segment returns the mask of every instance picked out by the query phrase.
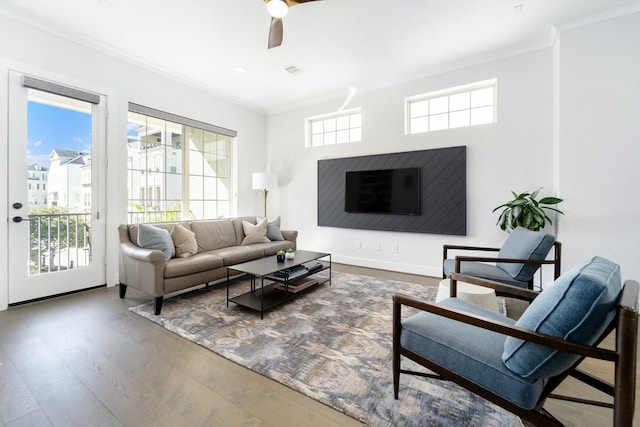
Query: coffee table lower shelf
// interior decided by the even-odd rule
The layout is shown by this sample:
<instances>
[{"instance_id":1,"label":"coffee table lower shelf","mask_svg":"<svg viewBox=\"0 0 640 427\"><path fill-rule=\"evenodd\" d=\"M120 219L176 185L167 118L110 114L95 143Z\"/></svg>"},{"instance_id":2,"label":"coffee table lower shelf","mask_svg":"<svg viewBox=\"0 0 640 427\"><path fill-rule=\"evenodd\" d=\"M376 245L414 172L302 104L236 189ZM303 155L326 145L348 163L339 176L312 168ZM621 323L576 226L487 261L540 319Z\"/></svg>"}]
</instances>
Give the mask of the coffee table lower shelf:
<instances>
[{"instance_id":1,"label":"coffee table lower shelf","mask_svg":"<svg viewBox=\"0 0 640 427\"><path fill-rule=\"evenodd\" d=\"M269 283L263 286L256 286L256 289L229 299L229 301L241 306L261 312L261 314L265 311L291 300L311 289L315 288L329 281L329 277L322 277L308 276L319 282L315 284L295 293L275 288L274 286L280 282Z\"/></svg>"}]
</instances>

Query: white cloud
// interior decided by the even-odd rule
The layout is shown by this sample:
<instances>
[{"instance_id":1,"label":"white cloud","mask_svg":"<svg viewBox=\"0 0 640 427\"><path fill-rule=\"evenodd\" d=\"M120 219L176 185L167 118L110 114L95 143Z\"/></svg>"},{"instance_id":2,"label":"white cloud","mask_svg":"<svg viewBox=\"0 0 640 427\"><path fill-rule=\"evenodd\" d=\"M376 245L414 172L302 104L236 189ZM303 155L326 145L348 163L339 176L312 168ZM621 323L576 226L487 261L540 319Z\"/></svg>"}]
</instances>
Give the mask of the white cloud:
<instances>
[{"instance_id":1,"label":"white cloud","mask_svg":"<svg viewBox=\"0 0 640 427\"><path fill-rule=\"evenodd\" d=\"M33 141L33 146L36 147L40 147L42 145L43 141L39 140L34 142Z\"/></svg>"}]
</instances>

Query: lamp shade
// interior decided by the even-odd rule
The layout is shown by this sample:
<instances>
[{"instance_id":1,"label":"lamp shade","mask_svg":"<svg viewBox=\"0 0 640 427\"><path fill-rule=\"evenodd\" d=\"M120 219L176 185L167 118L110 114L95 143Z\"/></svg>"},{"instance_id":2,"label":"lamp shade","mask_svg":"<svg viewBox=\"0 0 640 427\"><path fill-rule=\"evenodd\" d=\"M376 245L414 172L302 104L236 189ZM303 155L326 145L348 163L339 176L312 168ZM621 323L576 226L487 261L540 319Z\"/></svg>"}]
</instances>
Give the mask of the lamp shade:
<instances>
[{"instance_id":1,"label":"lamp shade","mask_svg":"<svg viewBox=\"0 0 640 427\"><path fill-rule=\"evenodd\" d=\"M253 173L252 178L252 188L255 190L269 190L277 188L277 175L273 173L265 173L262 172L258 173Z\"/></svg>"}]
</instances>

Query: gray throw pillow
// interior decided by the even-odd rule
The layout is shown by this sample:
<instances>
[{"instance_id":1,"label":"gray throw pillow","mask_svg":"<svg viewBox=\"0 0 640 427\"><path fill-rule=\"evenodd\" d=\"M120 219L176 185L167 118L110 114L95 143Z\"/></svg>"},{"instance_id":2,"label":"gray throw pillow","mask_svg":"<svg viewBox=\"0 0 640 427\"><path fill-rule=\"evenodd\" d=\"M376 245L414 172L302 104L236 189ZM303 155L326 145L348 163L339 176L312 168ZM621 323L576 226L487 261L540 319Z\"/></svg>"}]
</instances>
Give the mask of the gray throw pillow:
<instances>
[{"instance_id":1,"label":"gray throw pillow","mask_svg":"<svg viewBox=\"0 0 640 427\"><path fill-rule=\"evenodd\" d=\"M172 237L168 231L157 227L145 224L139 224L138 231L138 246L144 248L160 250L164 253L165 260L168 261L175 256L175 248Z\"/></svg>"},{"instance_id":2,"label":"gray throw pillow","mask_svg":"<svg viewBox=\"0 0 640 427\"><path fill-rule=\"evenodd\" d=\"M271 241L280 241L285 240L283 235L281 231L281 219L279 215L271 221L267 223L267 230L266 237ZM263 219L260 215L255 219L258 224Z\"/></svg>"}]
</instances>

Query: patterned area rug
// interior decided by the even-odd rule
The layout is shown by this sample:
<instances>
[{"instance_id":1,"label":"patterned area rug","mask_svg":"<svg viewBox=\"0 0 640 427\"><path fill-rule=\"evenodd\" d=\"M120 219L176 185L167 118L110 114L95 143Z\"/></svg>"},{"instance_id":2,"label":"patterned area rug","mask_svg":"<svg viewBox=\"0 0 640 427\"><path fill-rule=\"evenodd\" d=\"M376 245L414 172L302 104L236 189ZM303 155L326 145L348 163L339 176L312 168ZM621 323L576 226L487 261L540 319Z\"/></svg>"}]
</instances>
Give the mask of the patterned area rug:
<instances>
[{"instance_id":1,"label":"patterned area rug","mask_svg":"<svg viewBox=\"0 0 640 427\"><path fill-rule=\"evenodd\" d=\"M232 303L226 308L226 287L196 290L165 300L161 315L154 316L152 303L136 307L132 311L153 321L173 332L213 351L224 357L328 405L371 426L522 426L518 418L452 383L402 374L399 401L393 398L391 362L392 334L392 294L399 292L429 300L435 299L438 288L333 272L332 283L309 289L292 301L266 312L262 321L259 313L241 308ZM247 280L233 282L230 296L245 292L249 287ZM402 358L403 368L416 368L408 359Z\"/></svg>"}]
</instances>

